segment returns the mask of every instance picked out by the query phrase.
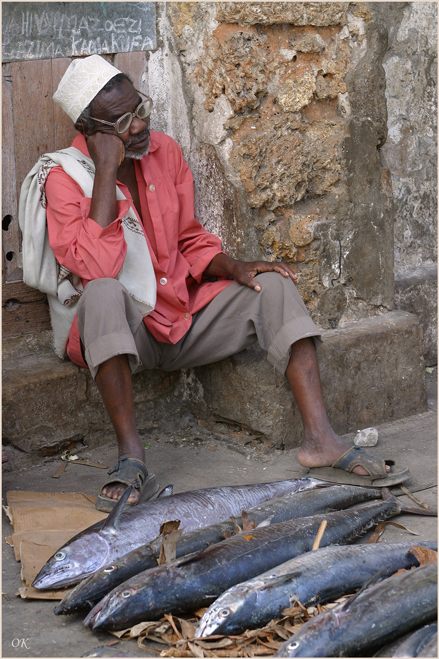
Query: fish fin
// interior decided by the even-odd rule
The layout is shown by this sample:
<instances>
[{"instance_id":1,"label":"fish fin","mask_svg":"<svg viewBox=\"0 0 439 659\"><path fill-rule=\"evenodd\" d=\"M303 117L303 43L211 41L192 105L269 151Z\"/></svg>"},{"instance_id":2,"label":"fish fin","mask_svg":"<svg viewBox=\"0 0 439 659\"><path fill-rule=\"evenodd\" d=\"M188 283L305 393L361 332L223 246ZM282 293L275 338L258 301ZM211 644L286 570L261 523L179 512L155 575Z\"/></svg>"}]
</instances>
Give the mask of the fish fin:
<instances>
[{"instance_id":1,"label":"fish fin","mask_svg":"<svg viewBox=\"0 0 439 659\"><path fill-rule=\"evenodd\" d=\"M397 500L395 496L394 496L388 488L384 488L384 486L381 491L381 495L383 500L387 500L390 499L398 501Z\"/></svg>"},{"instance_id":2,"label":"fish fin","mask_svg":"<svg viewBox=\"0 0 439 659\"><path fill-rule=\"evenodd\" d=\"M365 590L370 586L374 584L378 580L380 575L388 568L385 566L375 573L357 592L343 603L340 609L344 609L351 605L354 600Z\"/></svg>"},{"instance_id":3,"label":"fish fin","mask_svg":"<svg viewBox=\"0 0 439 659\"><path fill-rule=\"evenodd\" d=\"M173 490L174 484L170 484L165 487L157 494L156 499L168 497L173 495Z\"/></svg>"},{"instance_id":4,"label":"fish fin","mask_svg":"<svg viewBox=\"0 0 439 659\"><path fill-rule=\"evenodd\" d=\"M206 542L206 546L199 550L190 554L180 557L173 561L172 560L172 565L178 567L187 563L189 563L194 560L199 556L204 553L204 551L208 548L209 544L207 543Z\"/></svg>"},{"instance_id":5,"label":"fish fin","mask_svg":"<svg viewBox=\"0 0 439 659\"><path fill-rule=\"evenodd\" d=\"M278 587L292 582L295 580L295 575L290 574L286 573L287 574L277 575L268 579L268 578L265 579L265 583L259 587L260 591L269 590L274 587ZM297 597L294 593L290 593L289 597L290 599L291 606L293 606L293 602L297 602Z\"/></svg>"},{"instance_id":6,"label":"fish fin","mask_svg":"<svg viewBox=\"0 0 439 659\"><path fill-rule=\"evenodd\" d=\"M402 513L411 514L430 516L438 516L438 511L433 509L425 509L421 507L417 508L406 506L401 503L387 488L382 488L382 496L383 500L391 500L397 503Z\"/></svg>"},{"instance_id":7,"label":"fish fin","mask_svg":"<svg viewBox=\"0 0 439 659\"><path fill-rule=\"evenodd\" d=\"M401 506L401 512L408 514L412 514L428 516L433 516L437 517L438 515L438 511L433 509L432 510L428 509L428 510L420 508L418 509L413 507Z\"/></svg>"},{"instance_id":8,"label":"fish fin","mask_svg":"<svg viewBox=\"0 0 439 659\"><path fill-rule=\"evenodd\" d=\"M109 514L100 530L106 530L115 532L119 530L119 525L120 517L122 513L125 508L127 501L133 490L133 486L129 486L124 492L122 496Z\"/></svg>"}]
</instances>

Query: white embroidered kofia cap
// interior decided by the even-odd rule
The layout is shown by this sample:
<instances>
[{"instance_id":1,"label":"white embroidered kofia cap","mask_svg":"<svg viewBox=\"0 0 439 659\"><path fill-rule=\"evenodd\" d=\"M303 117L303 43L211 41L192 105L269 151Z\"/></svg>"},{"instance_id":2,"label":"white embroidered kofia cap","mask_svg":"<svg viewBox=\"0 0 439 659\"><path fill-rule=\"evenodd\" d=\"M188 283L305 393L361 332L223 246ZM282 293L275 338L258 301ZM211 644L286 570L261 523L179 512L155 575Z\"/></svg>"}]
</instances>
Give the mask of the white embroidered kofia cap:
<instances>
[{"instance_id":1,"label":"white embroidered kofia cap","mask_svg":"<svg viewBox=\"0 0 439 659\"><path fill-rule=\"evenodd\" d=\"M72 61L60 82L56 92L53 96L53 100L69 115L74 123L83 111L109 80L122 72L109 63L102 57L98 55L92 55L83 59L76 59Z\"/></svg>"}]
</instances>

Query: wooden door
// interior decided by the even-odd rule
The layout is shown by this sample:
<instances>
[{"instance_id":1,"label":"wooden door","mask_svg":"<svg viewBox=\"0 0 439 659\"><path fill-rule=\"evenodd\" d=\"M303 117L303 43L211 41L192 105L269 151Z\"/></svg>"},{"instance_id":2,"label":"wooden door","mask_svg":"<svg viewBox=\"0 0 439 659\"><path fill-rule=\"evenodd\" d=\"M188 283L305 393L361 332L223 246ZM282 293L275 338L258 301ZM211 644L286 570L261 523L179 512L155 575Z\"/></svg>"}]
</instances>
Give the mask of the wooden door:
<instances>
[{"instance_id":1,"label":"wooden door","mask_svg":"<svg viewBox=\"0 0 439 659\"><path fill-rule=\"evenodd\" d=\"M72 58L60 58L6 63L2 65L2 222L3 248L2 322L4 337L17 336L50 328L49 308L44 294L25 285L22 280L22 271L19 266L18 257L21 247L21 238L18 220L18 204L21 186L27 174L42 154L69 146L77 133L70 118L52 101L52 97ZM144 51L104 56L115 66L129 75L138 89L142 91L146 90L146 59Z\"/></svg>"}]
</instances>

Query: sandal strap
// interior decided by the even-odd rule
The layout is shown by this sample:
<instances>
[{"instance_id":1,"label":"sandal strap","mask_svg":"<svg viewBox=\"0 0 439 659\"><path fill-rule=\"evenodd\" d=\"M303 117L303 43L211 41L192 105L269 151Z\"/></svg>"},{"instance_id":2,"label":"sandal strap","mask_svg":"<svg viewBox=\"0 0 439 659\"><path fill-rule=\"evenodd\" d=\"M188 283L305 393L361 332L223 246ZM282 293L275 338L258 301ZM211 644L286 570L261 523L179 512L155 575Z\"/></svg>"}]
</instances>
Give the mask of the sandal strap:
<instances>
[{"instance_id":1,"label":"sandal strap","mask_svg":"<svg viewBox=\"0 0 439 659\"><path fill-rule=\"evenodd\" d=\"M342 469L348 472L352 472L355 467L360 466L364 468L370 475L371 479L386 478L387 474L386 469L386 464L384 460L372 456L367 453L357 446L352 446L333 463L332 467Z\"/></svg>"},{"instance_id":2,"label":"sandal strap","mask_svg":"<svg viewBox=\"0 0 439 659\"><path fill-rule=\"evenodd\" d=\"M128 486L133 485L135 490L141 490L142 487L147 477L148 473L146 466L141 460L125 457L122 458L111 468L107 472L110 477L101 487L101 490L110 484L115 483L121 483ZM111 478L114 473L116 475Z\"/></svg>"}]
</instances>

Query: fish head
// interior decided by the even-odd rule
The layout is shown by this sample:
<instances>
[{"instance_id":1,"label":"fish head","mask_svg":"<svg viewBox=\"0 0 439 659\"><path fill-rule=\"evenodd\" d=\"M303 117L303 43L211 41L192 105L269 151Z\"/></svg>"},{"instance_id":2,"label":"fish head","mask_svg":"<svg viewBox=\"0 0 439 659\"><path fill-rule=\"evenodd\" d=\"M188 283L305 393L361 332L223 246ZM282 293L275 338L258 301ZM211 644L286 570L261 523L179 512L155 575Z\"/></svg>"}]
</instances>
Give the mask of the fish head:
<instances>
[{"instance_id":1,"label":"fish head","mask_svg":"<svg viewBox=\"0 0 439 659\"><path fill-rule=\"evenodd\" d=\"M61 588L75 584L94 573L106 562L109 551L109 546L105 538L98 533L93 533L80 536L67 543L56 552L45 564L33 581L32 586L38 589Z\"/></svg>"},{"instance_id":2,"label":"fish head","mask_svg":"<svg viewBox=\"0 0 439 659\"><path fill-rule=\"evenodd\" d=\"M293 636L285 642L277 652L275 656L284 657L313 657L344 656L344 654L338 655L339 647L337 644L337 640L346 628L346 619L349 619L349 604L352 599L348 599L331 609L313 617L307 620ZM334 641L336 644L337 654L331 654L334 650Z\"/></svg>"},{"instance_id":3,"label":"fish head","mask_svg":"<svg viewBox=\"0 0 439 659\"><path fill-rule=\"evenodd\" d=\"M73 590L69 591L54 611L57 615L69 614L87 607L90 608L97 602L103 598L112 588L111 583L121 566L115 561L105 565L86 578L82 579Z\"/></svg>"},{"instance_id":4,"label":"fish head","mask_svg":"<svg viewBox=\"0 0 439 659\"><path fill-rule=\"evenodd\" d=\"M109 592L89 613L84 620L83 624L87 627L92 627L94 630L99 629L114 631L125 628L130 620L135 616L138 609L138 599L137 595L141 592L140 588L130 584L129 580Z\"/></svg>"},{"instance_id":5,"label":"fish head","mask_svg":"<svg viewBox=\"0 0 439 659\"><path fill-rule=\"evenodd\" d=\"M243 629L247 628L252 614L257 604L257 591L255 592L252 587L245 584L238 584L224 593L209 607L200 620L198 626L195 631L195 637L200 638L207 637L214 634L223 634L238 633Z\"/></svg>"},{"instance_id":6,"label":"fish head","mask_svg":"<svg viewBox=\"0 0 439 659\"><path fill-rule=\"evenodd\" d=\"M282 654L278 654L278 656L291 657L300 656L299 652L301 648L301 643L293 637L288 640L281 648Z\"/></svg>"}]
</instances>

